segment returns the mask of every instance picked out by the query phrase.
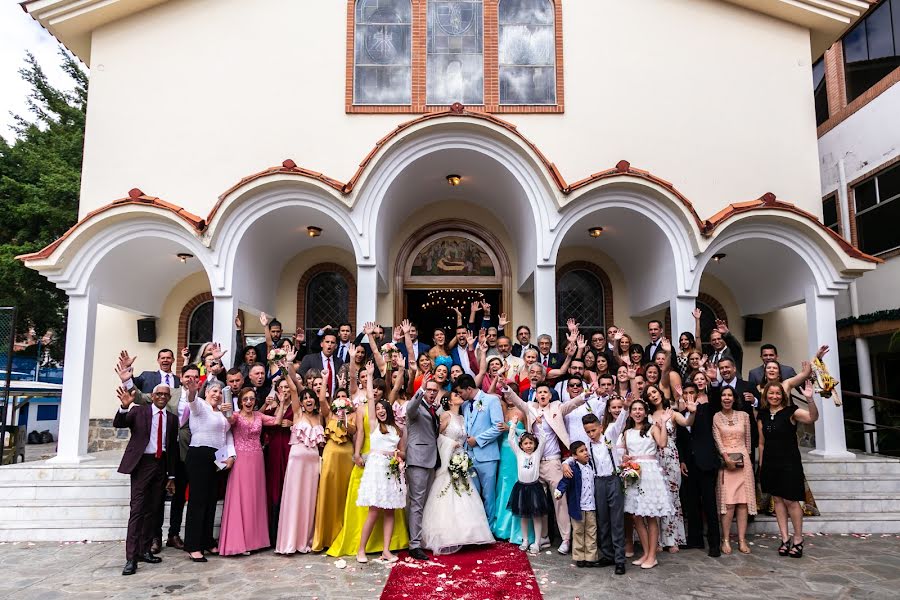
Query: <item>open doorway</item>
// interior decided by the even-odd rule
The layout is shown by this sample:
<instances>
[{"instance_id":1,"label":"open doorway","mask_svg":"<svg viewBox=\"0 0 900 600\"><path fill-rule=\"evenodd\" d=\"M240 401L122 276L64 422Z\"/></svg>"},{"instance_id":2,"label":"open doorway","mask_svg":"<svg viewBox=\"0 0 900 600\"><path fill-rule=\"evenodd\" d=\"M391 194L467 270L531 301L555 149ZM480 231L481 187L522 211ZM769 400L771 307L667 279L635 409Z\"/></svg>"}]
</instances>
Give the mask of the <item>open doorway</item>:
<instances>
[{"instance_id":1,"label":"open doorway","mask_svg":"<svg viewBox=\"0 0 900 600\"><path fill-rule=\"evenodd\" d=\"M492 307L491 313L494 318L502 311L502 293L500 289L473 289L461 288L421 289L411 289L405 290L406 315L418 328L420 341L431 346L433 329L442 328L451 335L456 323L456 314L450 306L455 306L462 312L464 324L468 322L471 303L475 301L487 301ZM481 319L481 312L475 318Z\"/></svg>"}]
</instances>

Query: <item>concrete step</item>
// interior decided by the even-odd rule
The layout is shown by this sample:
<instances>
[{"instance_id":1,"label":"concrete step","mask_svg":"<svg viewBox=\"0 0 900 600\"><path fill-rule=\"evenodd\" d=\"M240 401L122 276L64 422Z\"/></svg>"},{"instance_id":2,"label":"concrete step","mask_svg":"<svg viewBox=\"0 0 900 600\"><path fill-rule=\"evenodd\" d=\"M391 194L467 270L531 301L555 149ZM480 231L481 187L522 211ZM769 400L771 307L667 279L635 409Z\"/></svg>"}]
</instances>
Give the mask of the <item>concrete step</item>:
<instances>
[{"instance_id":1,"label":"concrete step","mask_svg":"<svg viewBox=\"0 0 900 600\"><path fill-rule=\"evenodd\" d=\"M814 474L849 475L900 475L900 460L889 457L858 455L857 459L846 460L842 459L823 459L817 458L804 460L803 464L804 472L808 475Z\"/></svg>"},{"instance_id":2,"label":"concrete step","mask_svg":"<svg viewBox=\"0 0 900 600\"><path fill-rule=\"evenodd\" d=\"M900 494L900 475L886 474L887 475L861 474L814 474L806 473L804 465L807 480L814 496L824 493L865 493L876 492Z\"/></svg>"},{"instance_id":3,"label":"concrete step","mask_svg":"<svg viewBox=\"0 0 900 600\"><path fill-rule=\"evenodd\" d=\"M24 463L4 466L0 469L0 483L7 482L27 482L31 484L48 481L103 481L118 480L129 481L129 476L117 472L118 463L113 464L108 461L98 462L91 461L77 465L51 465L45 462Z\"/></svg>"},{"instance_id":4,"label":"concrete step","mask_svg":"<svg viewBox=\"0 0 900 600\"><path fill-rule=\"evenodd\" d=\"M0 481L0 499L27 501L33 500L74 499L100 499L117 500L128 505L130 498L130 481L126 479L74 481L42 481L29 484L21 481Z\"/></svg>"},{"instance_id":5,"label":"concrete step","mask_svg":"<svg viewBox=\"0 0 900 600\"><path fill-rule=\"evenodd\" d=\"M803 517L803 529L805 533L849 534L856 533L900 533L900 512L864 513L846 512L848 513L830 513L815 517ZM767 515L758 515L753 523L748 525L748 532L756 534L777 534L779 530L775 518Z\"/></svg>"},{"instance_id":6,"label":"concrete step","mask_svg":"<svg viewBox=\"0 0 900 600\"><path fill-rule=\"evenodd\" d=\"M868 493L844 492L814 492L816 504L821 513L863 513L900 512L900 494L872 492Z\"/></svg>"}]
</instances>

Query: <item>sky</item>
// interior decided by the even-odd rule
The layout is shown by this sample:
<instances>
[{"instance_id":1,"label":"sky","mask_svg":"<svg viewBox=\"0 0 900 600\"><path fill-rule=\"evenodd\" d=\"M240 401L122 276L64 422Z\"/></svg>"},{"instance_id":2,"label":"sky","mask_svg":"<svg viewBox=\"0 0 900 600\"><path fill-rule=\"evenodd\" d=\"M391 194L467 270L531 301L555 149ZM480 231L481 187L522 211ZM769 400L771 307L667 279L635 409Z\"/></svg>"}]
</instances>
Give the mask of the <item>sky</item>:
<instances>
[{"instance_id":1,"label":"sky","mask_svg":"<svg viewBox=\"0 0 900 600\"><path fill-rule=\"evenodd\" d=\"M53 85L67 89L71 89L68 76L59 68L60 60L58 53L59 43L20 7L17 0L0 0L0 134L10 143L14 137L11 126L14 122L10 112L28 118L26 100L29 89L28 85L22 80L18 72L24 65L26 52L31 51L36 57Z\"/></svg>"}]
</instances>

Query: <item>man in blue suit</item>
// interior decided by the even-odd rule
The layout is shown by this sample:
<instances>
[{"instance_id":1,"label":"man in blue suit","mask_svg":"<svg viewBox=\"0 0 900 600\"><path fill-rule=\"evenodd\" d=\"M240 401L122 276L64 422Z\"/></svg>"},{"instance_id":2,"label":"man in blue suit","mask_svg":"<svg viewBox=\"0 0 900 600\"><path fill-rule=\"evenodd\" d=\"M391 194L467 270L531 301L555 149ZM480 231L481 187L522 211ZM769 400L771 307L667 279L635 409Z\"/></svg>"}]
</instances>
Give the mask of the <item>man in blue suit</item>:
<instances>
[{"instance_id":1,"label":"man in blue suit","mask_svg":"<svg viewBox=\"0 0 900 600\"><path fill-rule=\"evenodd\" d=\"M463 414L467 436L467 450L472 461L476 476L473 481L482 498L488 522L492 525L494 520L495 493L500 454L498 439L508 429L503 419L503 413L498 396L487 394L477 388L473 376L463 373L457 379L452 389L466 401L463 407Z\"/></svg>"}]
</instances>

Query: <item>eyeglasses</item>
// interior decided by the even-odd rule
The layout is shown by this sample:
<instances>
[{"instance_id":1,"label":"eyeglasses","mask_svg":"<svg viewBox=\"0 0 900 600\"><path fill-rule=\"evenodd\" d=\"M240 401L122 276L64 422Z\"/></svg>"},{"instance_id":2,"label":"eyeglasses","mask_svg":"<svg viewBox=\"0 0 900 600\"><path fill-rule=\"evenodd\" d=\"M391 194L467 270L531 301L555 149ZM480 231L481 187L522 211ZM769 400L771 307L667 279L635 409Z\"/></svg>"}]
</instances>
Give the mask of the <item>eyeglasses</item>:
<instances>
[{"instance_id":1,"label":"eyeglasses","mask_svg":"<svg viewBox=\"0 0 900 600\"><path fill-rule=\"evenodd\" d=\"M579 382L570 382L566 385L569 387L583 387L583 383Z\"/></svg>"}]
</instances>

